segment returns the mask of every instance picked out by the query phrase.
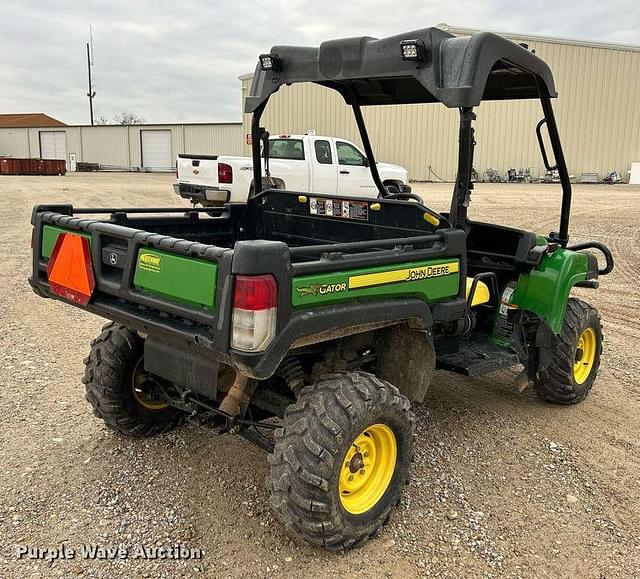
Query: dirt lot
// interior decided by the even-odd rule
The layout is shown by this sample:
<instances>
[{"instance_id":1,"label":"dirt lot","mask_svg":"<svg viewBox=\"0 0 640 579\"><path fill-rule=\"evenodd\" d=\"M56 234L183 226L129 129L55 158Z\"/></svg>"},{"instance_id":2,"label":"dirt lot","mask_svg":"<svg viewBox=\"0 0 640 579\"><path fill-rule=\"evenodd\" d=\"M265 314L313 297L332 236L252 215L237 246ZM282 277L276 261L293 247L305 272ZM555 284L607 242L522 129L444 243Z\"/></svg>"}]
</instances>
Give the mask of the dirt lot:
<instances>
[{"instance_id":1,"label":"dirt lot","mask_svg":"<svg viewBox=\"0 0 640 579\"><path fill-rule=\"evenodd\" d=\"M28 285L31 206L36 203L72 202L78 206L176 205L182 203L172 194L170 175L95 175L45 178L0 177L0 263L2 331L0 335L0 497L0 577L57 577L79 575L94 577L265 576L331 577L356 571L360 576L640 577L640 314L639 269L640 187L576 186L571 232L574 241L597 239L609 244L618 260L615 272L602 280L602 289L577 291L601 310L606 342L601 372L590 398L575 408L554 407L538 401L533 393L516 394L512 385L516 369L473 380L439 372L425 403L414 408L418 418L417 454L412 485L407 488L404 502L379 537L357 550L338 555L317 550L287 537L269 512L263 483L267 469L265 453L236 437L215 437L190 426L149 441L118 438L95 419L83 397L82 360L104 321L70 306L35 297ZM470 215L547 232L557 227L558 189L548 185L478 185ZM33 561L16 559L16 544L54 548L62 543L75 548L82 544L167 546L179 543L206 551L202 560ZM451 185L416 185L435 208L445 208Z\"/></svg>"}]
</instances>

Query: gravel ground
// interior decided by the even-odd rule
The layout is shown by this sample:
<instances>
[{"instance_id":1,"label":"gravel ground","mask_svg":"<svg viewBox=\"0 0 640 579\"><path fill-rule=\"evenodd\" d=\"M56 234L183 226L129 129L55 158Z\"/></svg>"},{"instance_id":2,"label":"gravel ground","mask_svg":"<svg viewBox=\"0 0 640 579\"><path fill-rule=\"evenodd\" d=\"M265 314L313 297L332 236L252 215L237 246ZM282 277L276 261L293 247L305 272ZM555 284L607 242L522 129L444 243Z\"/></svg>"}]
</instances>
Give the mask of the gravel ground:
<instances>
[{"instance_id":1,"label":"gravel ground","mask_svg":"<svg viewBox=\"0 0 640 579\"><path fill-rule=\"evenodd\" d=\"M0 577L122 577L277 576L330 577L356 571L361 576L402 577L640 577L640 375L639 208L640 187L576 186L571 231L575 242L593 238L609 243L618 262L615 272L602 280L601 289L577 291L601 310L606 340L602 369L590 398L575 408L556 407L539 402L531 391L518 395L513 386L516 369L473 379L439 372L425 402L417 407L417 453L413 477L402 504L380 536L357 550L339 554L317 550L288 537L271 516L263 483L267 469L265 453L236 437L215 437L190 425L152 440L132 440L116 436L97 420L84 400L80 380L90 340L98 334L103 320L75 308L34 296L27 283L30 254L29 214L34 203L72 202L78 206L180 205L171 190L171 175L74 174L66 177L0 177L0 278L3 287L0 296L0 445L3 459L0 468ZM471 216L547 232L558 226L559 188L546 185L479 185L473 196ZM176 560L132 558L138 545L167 547L177 544L205 551L202 559ZM19 544L53 548L62 544L79 551L74 559L45 561L16 557ZM79 549L84 543L129 550L129 557L109 561L81 559ZM415 186L436 209L446 207L452 185L422 184Z\"/></svg>"}]
</instances>

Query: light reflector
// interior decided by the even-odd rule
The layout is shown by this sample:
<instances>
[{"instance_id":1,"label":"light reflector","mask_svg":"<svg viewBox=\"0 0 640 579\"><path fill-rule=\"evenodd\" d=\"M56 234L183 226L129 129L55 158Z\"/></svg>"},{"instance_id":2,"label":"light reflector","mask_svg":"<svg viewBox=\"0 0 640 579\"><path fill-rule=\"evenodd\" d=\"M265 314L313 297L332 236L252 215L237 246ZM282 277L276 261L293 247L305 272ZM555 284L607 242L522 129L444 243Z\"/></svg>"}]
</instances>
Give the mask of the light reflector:
<instances>
[{"instance_id":1,"label":"light reflector","mask_svg":"<svg viewBox=\"0 0 640 579\"><path fill-rule=\"evenodd\" d=\"M48 263L47 271L50 288L53 293L67 300L84 306L89 302L95 287L95 282L92 265L89 241L86 237L69 233L59 235Z\"/></svg>"}]
</instances>

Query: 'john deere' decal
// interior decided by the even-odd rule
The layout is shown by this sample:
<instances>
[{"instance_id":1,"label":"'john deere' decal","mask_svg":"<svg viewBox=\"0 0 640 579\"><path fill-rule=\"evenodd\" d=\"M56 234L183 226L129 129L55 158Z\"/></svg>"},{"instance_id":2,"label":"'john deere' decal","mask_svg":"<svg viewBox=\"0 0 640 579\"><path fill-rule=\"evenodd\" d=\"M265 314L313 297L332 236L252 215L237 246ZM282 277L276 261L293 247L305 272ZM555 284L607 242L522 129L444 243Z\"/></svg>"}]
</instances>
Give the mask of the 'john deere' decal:
<instances>
[{"instance_id":1,"label":"'john deere' decal","mask_svg":"<svg viewBox=\"0 0 640 579\"><path fill-rule=\"evenodd\" d=\"M400 282L407 282L448 275L459 271L459 266L457 261L442 264L400 269L368 274L354 276L350 276L348 281L349 289L361 288Z\"/></svg>"},{"instance_id":2,"label":"'john deere' decal","mask_svg":"<svg viewBox=\"0 0 640 579\"><path fill-rule=\"evenodd\" d=\"M148 253L140 253L138 260L138 267L146 271L155 272L160 272L161 260L160 256Z\"/></svg>"},{"instance_id":3,"label":"'john deere' decal","mask_svg":"<svg viewBox=\"0 0 640 579\"><path fill-rule=\"evenodd\" d=\"M388 298L408 296L417 297L427 302L435 301L458 294L459 285L459 260L441 259L418 262L406 263L393 267L388 266L325 274L319 274L293 278L292 301L294 307L307 307L332 303L353 299L366 298Z\"/></svg>"}]
</instances>

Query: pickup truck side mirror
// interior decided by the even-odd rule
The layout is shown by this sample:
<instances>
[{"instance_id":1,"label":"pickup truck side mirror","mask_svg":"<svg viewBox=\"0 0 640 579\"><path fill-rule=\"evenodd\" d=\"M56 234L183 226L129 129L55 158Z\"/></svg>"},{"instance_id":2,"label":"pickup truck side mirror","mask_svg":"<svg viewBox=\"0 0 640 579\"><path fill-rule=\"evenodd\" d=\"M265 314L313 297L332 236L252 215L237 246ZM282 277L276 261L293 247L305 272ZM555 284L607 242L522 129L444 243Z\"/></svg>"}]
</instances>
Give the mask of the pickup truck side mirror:
<instances>
[{"instance_id":1,"label":"pickup truck side mirror","mask_svg":"<svg viewBox=\"0 0 640 579\"><path fill-rule=\"evenodd\" d=\"M365 167L369 167L370 165L369 159L366 157L364 157L363 162Z\"/></svg>"}]
</instances>

